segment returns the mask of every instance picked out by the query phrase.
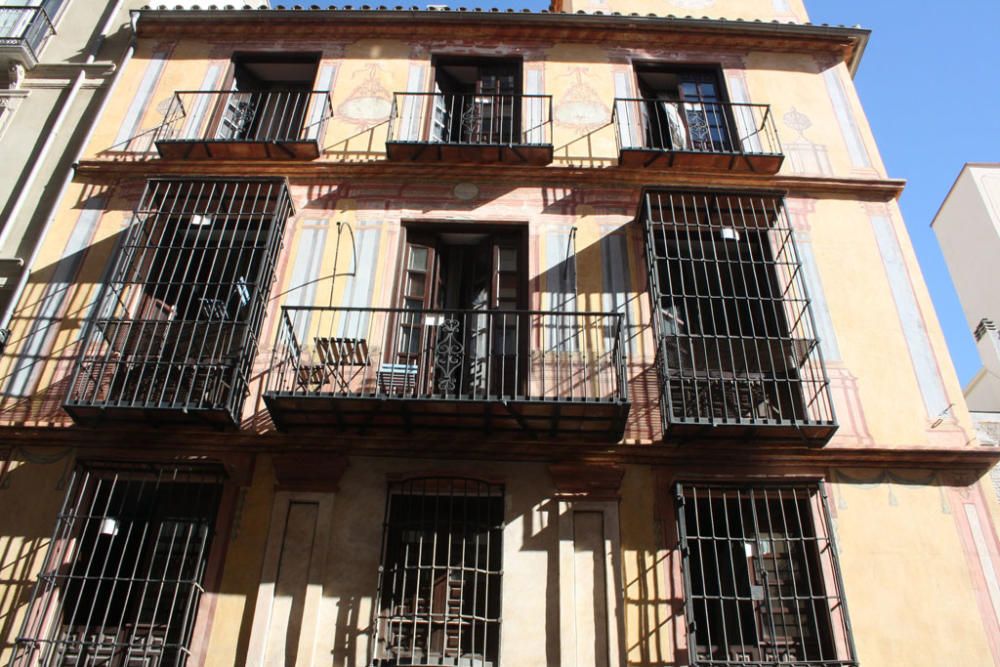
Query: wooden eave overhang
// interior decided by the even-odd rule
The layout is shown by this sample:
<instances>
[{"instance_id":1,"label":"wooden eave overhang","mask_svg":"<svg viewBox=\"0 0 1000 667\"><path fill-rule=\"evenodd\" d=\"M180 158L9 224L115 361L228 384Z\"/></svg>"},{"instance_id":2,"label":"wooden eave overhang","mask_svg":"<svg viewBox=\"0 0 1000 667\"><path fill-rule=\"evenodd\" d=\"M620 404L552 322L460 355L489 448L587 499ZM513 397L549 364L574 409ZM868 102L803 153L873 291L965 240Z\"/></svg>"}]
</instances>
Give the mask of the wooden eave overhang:
<instances>
[{"instance_id":1,"label":"wooden eave overhang","mask_svg":"<svg viewBox=\"0 0 1000 667\"><path fill-rule=\"evenodd\" d=\"M630 14L487 11L388 9L257 9L173 10L148 8L134 12L135 29L139 38L188 38L193 35L206 39L273 39L279 34L282 40L313 39L331 40L378 37L428 42L443 39L475 39L482 43L504 41L595 43L607 45L691 49L759 50L781 52L820 52L840 55L853 74L858 65L871 32L866 29L824 25Z\"/></svg>"}]
</instances>

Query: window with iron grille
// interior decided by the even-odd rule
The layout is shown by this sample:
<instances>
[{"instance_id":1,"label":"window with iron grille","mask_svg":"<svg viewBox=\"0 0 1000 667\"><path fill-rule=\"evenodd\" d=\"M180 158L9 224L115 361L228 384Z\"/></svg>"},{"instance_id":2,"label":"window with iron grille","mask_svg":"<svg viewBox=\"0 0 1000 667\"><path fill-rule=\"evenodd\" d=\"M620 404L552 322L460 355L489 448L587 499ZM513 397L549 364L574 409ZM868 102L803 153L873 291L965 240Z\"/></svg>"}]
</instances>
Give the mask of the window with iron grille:
<instances>
[{"instance_id":1,"label":"window with iron grille","mask_svg":"<svg viewBox=\"0 0 1000 667\"><path fill-rule=\"evenodd\" d=\"M450 665L470 667L496 667L499 655L503 511L503 488L499 485L468 479L436 478L410 480L392 484L388 493L377 607L374 665Z\"/></svg>"},{"instance_id":2,"label":"window with iron grille","mask_svg":"<svg viewBox=\"0 0 1000 667\"><path fill-rule=\"evenodd\" d=\"M77 419L119 408L166 409L219 414L223 420L236 421L247 389L249 368L255 353L285 222L292 209L283 180L190 180L158 179L149 181L91 317L65 408Z\"/></svg>"},{"instance_id":3,"label":"window with iron grille","mask_svg":"<svg viewBox=\"0 0 1000 667\"><path fill-rule=\"evenodd\" d=\"M690 660L693 667L704 665L754 665L761 667L785 665L824 667L857 665L829 513L823 488L820 484L746 487L679 483L677 490L679 532L684 574Z\"/></svg>"},{"instance_id":4,"label":"window with iron grille","mask_svg":"<svg viewBox=\"0 0 1000 667\"><path fill-rule=\"evenodd\" d=\"M73 474L18 642L12 664L65 665L185 665L222 489L222 473L214 468L148 464L82 464Z\"/></svg>"},{"instance_id":5,"label":"window with iron grille","mask_svg":"<svg viewBox=\"0 0 1000 667\"><path fill-rule=\"evenodd\" d=\"M814 327L793 234L781 198L775 195L661 191L647 193L644 213L651 292L656 307L663 403L668 430L675 424L806 425L829 427L816 432L828 438L835 427L828 383Z\"/></svg>"}]
</instances>

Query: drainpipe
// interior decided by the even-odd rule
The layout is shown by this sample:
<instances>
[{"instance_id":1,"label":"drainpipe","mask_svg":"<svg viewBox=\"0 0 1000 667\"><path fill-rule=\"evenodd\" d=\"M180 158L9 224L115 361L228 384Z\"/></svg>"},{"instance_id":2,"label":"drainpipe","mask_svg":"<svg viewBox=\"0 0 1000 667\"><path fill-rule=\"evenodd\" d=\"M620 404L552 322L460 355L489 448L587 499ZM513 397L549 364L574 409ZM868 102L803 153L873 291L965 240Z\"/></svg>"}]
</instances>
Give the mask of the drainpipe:
<instances>
[{"instance_id":1,"label":"drainpipe","mask_svg":"<svg viewBox=\"0 0 1000 667\"><path fill-rule=\"evenodd\" d=\"M17 285L0 321L0 354L2 354L11 334L9 327L16 307L26 289L31 270L43 245L55 219L60 204L75 174L75 168L88 145L109 101L113 97L123 71L133 55L135 48L134 29L133 35L120 62L117 66L110 84L84 137L74 158L73 165L67 172L57 196L51 200L48 215L38 239L33 248L29 259L25 264ZM12 214L8 219L8 224L0 236L0 249L10 232L9 222L13 220L29 187L24 187ZM70 102L75 97L83 81L85 71L81 71L73 85L70 94ZM66 104L60 114L57 123L46 142L46 149L49 144L70 105ZM42 159L38 159L29 178L33 179Z\"/></svg>"},{"instance_id":2,"label":"drainpipe","mask_svg":"<svg viewBox=\"0 0 1000 667\"><path fill-rule=\"evenodd\" d=\"M96 42L93 47L85 62L89 64L94 62L97 54L103 45L115 19L124 1L125 0L117 0L107 19L103 25L96 39ZM122 65L125 65L123 60Z\"/></svg>"}]
</instances>

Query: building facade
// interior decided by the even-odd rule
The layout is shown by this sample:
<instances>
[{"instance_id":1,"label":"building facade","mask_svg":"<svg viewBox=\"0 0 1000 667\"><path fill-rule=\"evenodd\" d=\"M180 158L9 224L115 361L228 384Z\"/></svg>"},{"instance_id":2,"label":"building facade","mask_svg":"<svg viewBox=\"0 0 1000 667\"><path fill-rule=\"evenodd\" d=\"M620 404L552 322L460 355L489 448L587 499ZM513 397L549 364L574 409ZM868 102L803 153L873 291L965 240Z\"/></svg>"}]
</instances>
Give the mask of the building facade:
<instances>
[{"instance_id":1,"label":"building facade","mask_svg":"<svg viewBox=\"0 0 1000 667\"><path fill-rule=\"evenodd\" d=\"M862 29L811 25L799 0L561 1L548 12L388 9L145 9L135 14L136 44L33 261L1 364L5 465L0 483L0 659L13 664L379 665L1000 665L997 503L985 475L998 453L979 445L896 202L904 184L887 176L851 80L870 34Z\"/></svg>"},{"instance_id":2,"label":"building facade","mask_svg":"<svg viewBox=\"0 0 1000 667\"><path fill-rule=\"evenodd\" d=\"M0 8L0 153L5 157L0 167L0 327L5 341L13 302L19 299L27 280L27 266L31 265L43 230L56 213L56 205L72 174L72 165L79 156L123 64L129 58L132 33L127 11L140 3L125 1L113 2L100 0L28 0L4 3Z\"/></svg>"},{"instance_id":3,"label":"building facade","mask_svg":"<svg viewBox=\"0 0 1000 667\"><path fill-rule=\"evenodd\" d=\"M1000 333L996 330L1000 318L1000 298L994 287L1000 277L996 264L1000 251L1000 164L965 164L932 223L965 314L970 331L975 339L982 367L965 388L965 396L981 442L1000 446Z\"/></svg>"}]
</instances>

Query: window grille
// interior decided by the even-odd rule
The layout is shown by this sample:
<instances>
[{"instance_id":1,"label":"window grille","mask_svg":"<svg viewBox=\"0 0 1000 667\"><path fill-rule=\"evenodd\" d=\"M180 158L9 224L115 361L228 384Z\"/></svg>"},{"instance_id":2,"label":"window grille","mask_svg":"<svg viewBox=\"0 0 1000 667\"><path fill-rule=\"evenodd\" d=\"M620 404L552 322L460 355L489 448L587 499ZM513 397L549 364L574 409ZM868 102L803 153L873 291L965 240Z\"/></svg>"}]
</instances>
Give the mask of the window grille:
<instances>
[{"instance_id":1,"label":"window grille","mask_svg":"<svg viewBox=\"0 0 1000 667\"><path fill-rule=\"evenodd\" d=\"M646 193L645 224L651 293L656 308L664 415L669 430L673 424L798 425L823 425L831 428L816 432L828 438L835 426L829 389L791 227L781 199L775 195L669 191Z\"/></svg>"},{"instance_id":2,"label":"window grille","mask_svg":"<svg viewBox=\"0 0 1000 667\"><path fill-rule=\"evenodd\" d=\"M82 464L73 475L30 603L29 612L17 641L12 665L95 665L152 667L185 664L204 574L222 490L222 473L214 468L149 464L107 464Z\"/></svg>"},{"instance_id":3,"label":"window grille","mask_svg":"<svg viewBox=\"0 0 1000 667\"><path fill-rule=\"evenodd\" d=\"M685 583L689 649L692 666L735 665L817 667L853 666L857 665L831 523L822 485L740 487L715 485L677 485L678 520Z\"/></svg>"},{"instance_id":4,"label":"window grille","mask_svg":"<svg viewBox=\"0 0 1000 667\"><path fill-rule=\"evenodd\" d=\"M257 336L264 314L284 225L292 209L282 180L186 180L158 179L149 181L90 320L66 406L75 418L88 417L92 411L120 408L169 409L198 412L217 411L231 421L237 420L247 388L249 368L257 348Z\"/></svg>"},{"instance_id":5,"label":"window grille","mask_svg":"<svg viewBox=\"0 0 1000 667\"><path fill-rule=\"evenodd\" d=\"M452 665L464 667L494 667L499 664L500 608L503 516L503 490L501 486L469 479L413 479L389 486L379 583L374 662L379 667L402 665Z\"/></svg>"}]
</instances>

